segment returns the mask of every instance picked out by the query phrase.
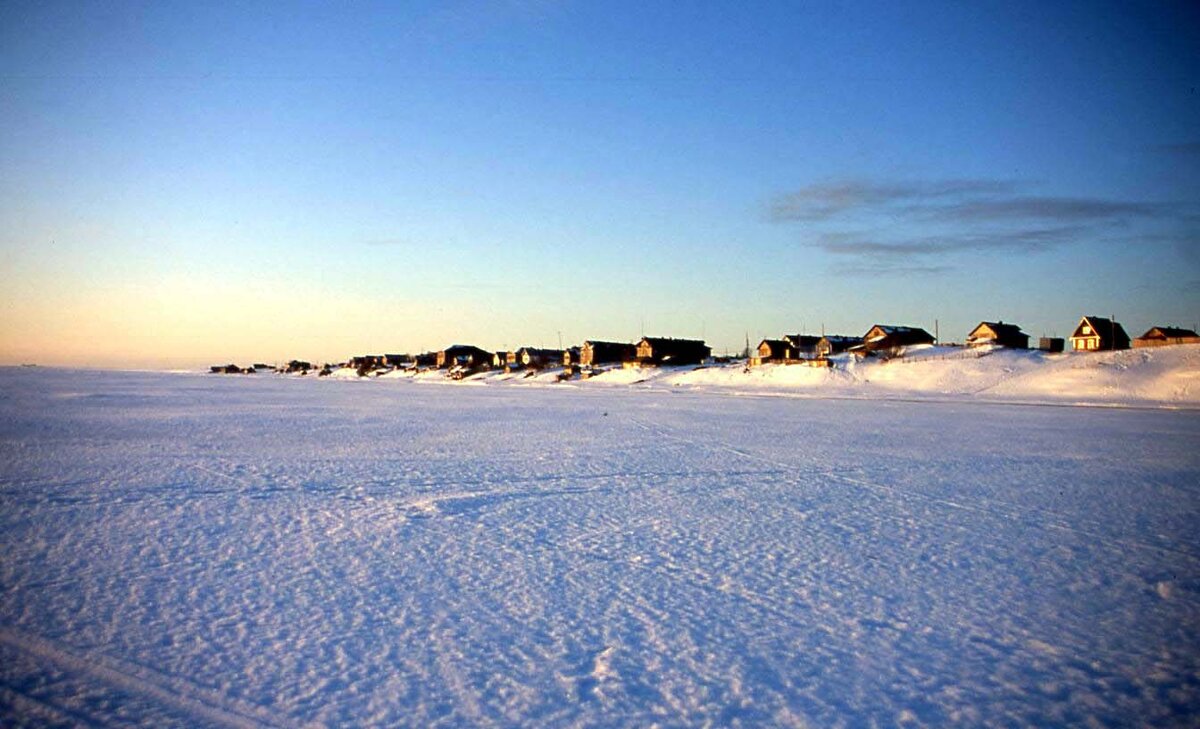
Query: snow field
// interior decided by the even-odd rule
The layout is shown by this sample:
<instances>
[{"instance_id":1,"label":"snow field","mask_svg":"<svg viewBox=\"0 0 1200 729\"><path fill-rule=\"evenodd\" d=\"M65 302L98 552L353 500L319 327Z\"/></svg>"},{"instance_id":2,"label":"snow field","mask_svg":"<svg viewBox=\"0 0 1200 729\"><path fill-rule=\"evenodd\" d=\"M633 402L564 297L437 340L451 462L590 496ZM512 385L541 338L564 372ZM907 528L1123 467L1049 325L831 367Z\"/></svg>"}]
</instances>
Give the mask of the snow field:
<instances>
[{"instance_id":1,"label":"snow field","mask_svg":"<svg viewBox=\"0 0 1200 729\"><path fill-rule=\"evenodd\" d=\"M0 370L0 718L4 724L198 726L402 725L425 726L867 725L1187 724L1200 706L1200 455L1200 415L1190 412L887 401L723 397L683 388L429 387L298 379Z\"/></svg>"}]
</instances>

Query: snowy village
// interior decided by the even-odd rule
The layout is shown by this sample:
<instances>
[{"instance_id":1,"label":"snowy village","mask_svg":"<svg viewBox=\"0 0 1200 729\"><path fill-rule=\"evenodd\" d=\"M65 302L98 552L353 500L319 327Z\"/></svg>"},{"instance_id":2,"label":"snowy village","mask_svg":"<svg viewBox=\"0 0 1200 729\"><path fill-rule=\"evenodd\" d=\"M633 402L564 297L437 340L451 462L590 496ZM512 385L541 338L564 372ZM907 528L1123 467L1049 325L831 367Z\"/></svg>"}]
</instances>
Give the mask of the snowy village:
<instances>
[{"instance_id":1,"label":"snowy village","mask_svg":"<svg viewBox=\"0 0 1200 729\"><path fill-rule=\"evenodd\" d=\"M0 729L925 729L1099 729L1200 727L1200 1L783 0L676 2L549 0L5 0L0 3Z\"/></svg>"}]
</instances>

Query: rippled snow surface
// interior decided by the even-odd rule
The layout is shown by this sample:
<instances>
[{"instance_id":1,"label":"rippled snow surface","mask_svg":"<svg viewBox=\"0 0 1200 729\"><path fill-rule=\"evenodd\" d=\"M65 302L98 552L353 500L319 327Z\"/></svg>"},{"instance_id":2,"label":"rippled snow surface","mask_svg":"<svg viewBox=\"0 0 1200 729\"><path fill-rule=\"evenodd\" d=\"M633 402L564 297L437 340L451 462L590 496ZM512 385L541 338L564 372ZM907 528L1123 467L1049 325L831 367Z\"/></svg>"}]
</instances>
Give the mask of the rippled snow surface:
<instances>
[{"instance_id":1,"label":"rippled snow surface","mask_svg":"<svg viewBox=\"0 0 1200 729\"><path fill-rule=\"evenodd\" d=\"M0 724L193 726L748 725L855 726L912 722L932 725L1189 724L1200 709L1200 413L1145 410L743 397L658 390L430 386L417 383L0 369Z\"/></svg>"}]
</instances>

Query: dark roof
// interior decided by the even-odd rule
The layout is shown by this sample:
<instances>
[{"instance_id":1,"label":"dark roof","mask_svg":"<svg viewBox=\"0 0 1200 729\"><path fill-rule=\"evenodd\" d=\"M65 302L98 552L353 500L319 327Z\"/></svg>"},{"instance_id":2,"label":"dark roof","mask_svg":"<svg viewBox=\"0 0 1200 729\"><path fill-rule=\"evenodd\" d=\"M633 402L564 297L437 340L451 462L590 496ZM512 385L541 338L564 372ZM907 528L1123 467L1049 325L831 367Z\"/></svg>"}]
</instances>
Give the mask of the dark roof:
<instances>
[{"instance_id":1,"label":"dark roof","mask_svg":"<svg viewBox=\"0 0 1200 729\"><path fill-rule=\"evenodd\" d=\"M1162 326L1154 326L1139 338L1141 339L1150 337L1155 332L1165 338L1176 338L1195 337L1200 336L1193 330L1183 328Z\"/></svg>"},{"instance_id":2,"label":"dark roof","mask_svg":"<svg viewBox=\"0 0 1200 729\"><path fill-rule=\"evenodd\" d=\"M986 325L994 331L998 336L1021 336L1025 335L1018 325L1009 323L982 321L976 328Z\"/></svg>"},{"instance_id":3,"label":"dark roof","mask_svg":"<svg viewBox=\"0 0 1200 729\"><path fill-rule=\"evenodd\" d=\"M603 347L630 347L637 346L629 343L598 340L585 340L584 346L591 346L592 348Z\"/></svg>"},{"instance_id":4,"label":"dark roof","mask_svg":"<svg viewBox=\"0 0 1200 729\"><path fill-rule=\"evenodd\" d=\"M821 338L831 343L860 343L863 341L863 337L859 336L839 335L826 335Z\"/></svg>"},{"instance_id":5,"label":"dark roof","mask_svg":"<svg viewBox=\"0 0 1200 729\"><path fill-rule=\"evenodd\" d=\"M934 337L922 328L896 325L882 325L876 324L869 329L868 333L877 328L884 332L884 336L868 340L864 334L864 344L869 348L874 344L882 340L889 340L896 344L905 345L923 343L930 343L934 342Z\"/></svg>"},{"instance_id":6,"label":"dark roof","mask_svg":"<svg viewBox=\"0 0 1200 729\"><path fill-rule=\"evenodd\" d=\"M784 348L790 347L790 342L784 339L765 339L760 342L759 347L763 344L767 344L773 348L777 346Z\"/></svg>"},{"instance_id":7,"label":"dark roof","mask_svg":"<svg viewBox=\"0 0 1200 729\"><path fill-rule=\"evenodd\" d=\"M1128 336L1120 323L1106 317L1091 315L1086 315L1081 318L1081 324L1085 321L1090 325L1094 332L1102 338L1110 335L1119 340L1123 338L1128 340Z\"/></svg>"}]
</instances>

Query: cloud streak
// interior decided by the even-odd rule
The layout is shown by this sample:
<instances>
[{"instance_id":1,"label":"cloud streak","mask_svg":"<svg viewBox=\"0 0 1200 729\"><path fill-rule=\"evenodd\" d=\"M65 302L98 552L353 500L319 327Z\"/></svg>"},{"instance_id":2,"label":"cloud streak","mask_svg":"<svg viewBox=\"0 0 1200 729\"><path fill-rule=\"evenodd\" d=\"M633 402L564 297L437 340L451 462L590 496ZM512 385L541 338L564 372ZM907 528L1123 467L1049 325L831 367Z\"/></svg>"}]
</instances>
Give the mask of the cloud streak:
<instances>
[{"instance_id":1,"label":"cloud streak","mask_svg":"<svg viewBox=\"0 0 1200 729\"><path fill-rule=\"evenodd\" d=\"M778 224L803 224L804 243L839 259L833 270L844 273L937 273L952 265L939 259L937 266L929 265L929 257L976 253L1040 253L1079 242L1135 238L1150 234L1146 225L1164 221L1184 221L1183 211L1155 203L1097 197L1052 196L1032 194L1026 187L1013 181L963 178L957 179L894 182L888 181L850 180L816 183L773 198L767 206L767 219ZM1130 230L1133 223L1141 223L1139 230Z\"/></svg>"}]
</instances>

